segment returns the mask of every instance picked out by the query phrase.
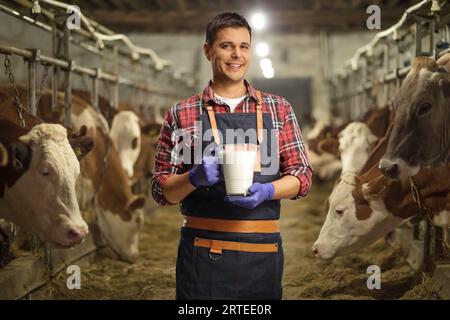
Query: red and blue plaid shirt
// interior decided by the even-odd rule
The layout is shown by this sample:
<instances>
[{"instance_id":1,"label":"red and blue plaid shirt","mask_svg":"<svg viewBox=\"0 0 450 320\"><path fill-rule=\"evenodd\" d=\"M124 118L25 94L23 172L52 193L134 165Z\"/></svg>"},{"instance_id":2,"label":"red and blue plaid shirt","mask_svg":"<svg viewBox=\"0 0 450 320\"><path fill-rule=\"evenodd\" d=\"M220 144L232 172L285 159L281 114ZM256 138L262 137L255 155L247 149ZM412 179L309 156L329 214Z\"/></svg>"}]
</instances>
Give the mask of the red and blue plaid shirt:
<instances>
[{"instance_id":1,"label":"red and blue plaid shirt","mask_svg":"<svg viewBox=\"0 0 450 320\"><path fill-rule=\"evenodd\" d=\"M225 113L230 112L230 107L214 97L210 82L203 92L201 101L199 95L194 95L174 105L166 112L164 122L161 129L156 152L152 181L152 197L161 205L171 205L163 195L163 187L167 179L172 175L186 173L192 166L187 165L180 161L179 154L174 148L180 137L175 133L182 129L193 133L196 129L194 125L204 111L202 107L208 101L213 108L215 113ZM289 102L282 97L262 92L262 105L263 113L270 113L274 128L279 131L278 138L280 165L280 176L292 175L300 180L301 186L295 200L306 196L311 189L312 168L308 159L297 120ZM247 94L243 101L238 104L234 110L235 113L243 113L256 112L256 101L258 101L255 90L248 82L244 81L247 88Z\"/></svg>"}]
</instances>

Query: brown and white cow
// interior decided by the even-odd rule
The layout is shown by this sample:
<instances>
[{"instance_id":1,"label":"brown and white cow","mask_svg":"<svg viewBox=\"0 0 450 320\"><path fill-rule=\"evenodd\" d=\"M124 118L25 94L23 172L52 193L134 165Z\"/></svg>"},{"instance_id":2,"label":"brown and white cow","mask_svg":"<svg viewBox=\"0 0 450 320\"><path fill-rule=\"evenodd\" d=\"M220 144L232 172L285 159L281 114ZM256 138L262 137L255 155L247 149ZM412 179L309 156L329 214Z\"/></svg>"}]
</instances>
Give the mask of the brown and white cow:
<instances>
[{"instance_id":1,"label":"brown and white cow","mask_svg":"<svg viewBox=\"0 0 450 320\"><path fill-rule=\"evenodd\" d=\"M79 243L85 238L88 232L88 228L80 213L75 191L76 181L80 173L80 166L74 148L81 158L92 146L92 140L83 140L89 144L84 149L82 145L73 146L69 141L67 131L62 125L41 123L41 120L23 112L27 126L23 128L17 124L17 115L12 99L3 95L0 107L0 141L5 144L9 158L7 165L0 168L0 217L12 221L27 231L36 233L41 240L55 247L69 247Z\"/></svg>"},{"instance_id":2,"label":"brown and white cow","mask_svg":"<svg viewBox=\"0 0 450 320\"><path fill-rule=\"evenodd\" d=\"M104 117L96 111L85 101L73 94L72 107L72 117L73 127L77 129L84 125L88 128L86 133L94 139L95 146L91 153L81 162L81 176L77 185L78 199L82 208L86 208L92 205L100 231L105 240L121 259L132 262L138 257L139 234L144 222L144 217L141 209L145 203L145 198L141 195L132 195L127 176L122 166L116 149L110 138L108 125ZM60 102L63 102L63 95L59 95Z\"/></svg>"},{"instance_id":3,"label":"brown and white cow","mask_svg":"<svg viewBox=\"0 0 450 320\"><path fill-rule=\"evenodd\" d=\"M427 57L417 57L414 61L411 69L394 98L393 107L396 113L393 130L388 145L386 153L380 161L380 168L384 174L392 178L409 176L413 176L418 173L421 167L428 167L450 162L450 55L448 54L437 61Z\"/></svg>"},{"instance_id":4,"label":"brown and white cow","mask_svg":"<svg viewBox=\"0 0 450 320\"><path fill-rule=\"evenodd\" d=\"M385 177L378 168L378 163L387 146L387 137L381 140L362 169L360 174L348 172L342 174L328 200L326 208L327 216L318 238L312 248L314 256L324 259L331 259L337 256L352 253L368 246L393 230L399 225L419 212L419 208L412 198L408 179L395 180ZM425 206L437 225L448 225L450 221L450 168L446 166L433 169L422 169L414 179L421 192Z\"/></svg>"},{"instance_id":5,"label":"brown and white cow","mask_svg":"<svg viewBox=\"0 0 450 320\"><path fill-rule=\"evenodd\" d=\"M369 157L370 153L378 139L366 124L361 122L350 122L338 135L339 152L342 164L342 172L359 172Z\"/></svg>"},{"instance_id":6,"label":"brown and white cow","mask_svg":"<svg viewBox=\"0 0 450 320\"><path fill-rule=\"evenodd\" d=\"M134 174L132 178L132 185L143 179L147 178L151 178L154 165L157 144L161 125L156 123L151 123L153 124L148 124L141 128L141 148L139 156L134 166Z\"/></svg>"},{"instance_id":7,"label":"brown and white cow","mask_svg":"<svg viewBox=\"0 0 450 320\"><path fill-rule=\"evenodd\" d=\"M393 118L393 114L390 110L390 106L386 106L381 108L375 107L367 111L363 118L361 122L367 125L371 133L377 137L377 139L381 139L385 135L389 125ZM341 131L340 131L335 135L330 135L317 142L317 148L319 152L326 153L330 153L335 155L338 157L340 156L339 139L339 135Z\"/></svg>"},{"instance_id":8,"label":"brown and white cow","mask_svg":"<svg viewBox=\"0 0 450 320\"><path fill-rule=\"evenodd\" d=\"M132 111L120 111L114 116L111 127L110 136L118 152L120 161L128 176L131 180L134 174L134 166L141 152L141 131L138 116Z\"/></svg>"},{"instance_id":9,"label":"brown and white cow","mask_svg":"<svg viewBox=\"0 0 450 320\"><path fill-rule=\"evenodd\" d=\"M114 108L105 97L99 96L98 101L99 109L101 113L105 118L110 128L110 136L119 155L120 161L128 176L131 179L135 173L133 168L139 156L141 147L141 140L140 119L133 110L123 110L119 111ZM89 92L81 90L73 90L73 94L81 98L87 103L91 104L91 95Z\"/></svg>"}]
</instances>

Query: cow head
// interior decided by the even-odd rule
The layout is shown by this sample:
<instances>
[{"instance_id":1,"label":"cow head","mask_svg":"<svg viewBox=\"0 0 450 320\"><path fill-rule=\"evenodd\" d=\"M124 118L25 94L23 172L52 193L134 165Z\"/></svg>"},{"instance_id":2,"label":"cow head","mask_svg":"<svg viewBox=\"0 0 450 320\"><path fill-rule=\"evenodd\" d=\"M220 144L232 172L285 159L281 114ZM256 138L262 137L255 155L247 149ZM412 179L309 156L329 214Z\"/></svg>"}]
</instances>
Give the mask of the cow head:
<instances>
[{"instance_id":1,"label":"cow head","mask_svg":"<svg viewBox=\"0 0 450 320\"><path fill-rule=\"evenodd\" d=\"M417 175L421 166L429 166L448 161L450 154L450 113L449 109L450 99L450 75L448 71L433 60L426 57L417 57L412 67L395 97L393 103L393 108L396 113L394 123L387 150L379 165L382 172L392 178Z\"/></svg>"},{"instance_id":2,"label":"cow head","mask_svg":"<svg viewBox=\"0 0 450 320\"><path fill-rule=\"evenodd\" d=\"M76 156L67 138L67 132L65 128L56 124L39 124L34 127L25 135L21 136L19 140L9 145L11 157L11 170L22 171L19 179L5 191L3 202L7 207L9 214L6 218L18 224L26 230L35 232L40 239L57 247L68 247L80 243L86 236L88 232L87 224L82 219L76 197L75 184L80 172L80 166Z\"/></svg>"},{"instance_id":3,"label":"cow head","mask_svg":"<svg viewBox=\"0 0 450 320\"><path fill-rule=\"evenodd\" d=\"M145 198L141 195L131 195L129 200L124 207L120 209L120 214L104 208L111 206L102 202L111 200L104 197L105 195L100 194L97 204L94 209L96 213L97 223L101 231L103 237L110 247L118 256L122 260L129 262L135 262L139 255L139 234L144 224L144 214L142 208L145 203Z\"/></svg>"},{"instance_id":4,"label":"cow head","mask_svg":"<svg viewBox=\"0 0 450 320\"><path fill-rule=\"evenodd\" d=\"M342 172L348 171L357 172L361 169L368 158L371 150L373 149L374 144L378 139L371 131L367 125L361 122L353 122L345 126L347 127L338 134L338 143L342 164Z\"/></svg>"},{"instance_id":5,"label":"cow head","mask_svg":"<svg viewBox=\"0 0 450 320\"><path fill-rule=\"evenodd\" d=\"M69 133L68 138L70 144L76 156L79 161L83 159L86 155L87 153L91 151L94 146L93 139L90 137L86 135L87 130L87 126L82 126L78 132Z\"/></svg>"},{"instance_id":6,"label":"cow head","mask_svg":"<svg viewBox=\"0 0 450 320\"><path fill-rule=\"evenodd\" d=\"M312 249L314 256L325 260L334 258L338 256L355 252L364 248L391 231L403 220L399 218L394 217L386 208L382 197L376 197L375 199L368 201L364 198L361 188L366 188L366 185L362 185L358 182L356 174L350 172L342 174L330 196L327 202L326 208L327 214L325 222L321 229L319 236L314 244Z\"/></svg>"},{"instance_id":7,"label":"cow head","mask_svg":"<svg viewBox=\"0 0 450 320\"><path fill-rule=\"evenodd\" d=\"M110 135L119 155L121 163L129 178L133 177L134 173L134 166L139 156L141 148L141 134L139 122L139 119L135 113L131 111L121 111L115 115L112 123Z\"/></svg>"}]
</instances>

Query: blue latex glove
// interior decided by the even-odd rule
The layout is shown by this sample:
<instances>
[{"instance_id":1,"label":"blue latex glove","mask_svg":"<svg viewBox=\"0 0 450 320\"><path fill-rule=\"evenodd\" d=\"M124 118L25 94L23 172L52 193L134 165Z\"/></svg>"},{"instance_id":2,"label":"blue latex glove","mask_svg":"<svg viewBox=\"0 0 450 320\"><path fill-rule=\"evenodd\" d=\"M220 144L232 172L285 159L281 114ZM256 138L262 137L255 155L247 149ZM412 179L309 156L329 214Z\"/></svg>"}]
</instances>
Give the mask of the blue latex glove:
<instances>
[{"instance_id":1,"label":"blue latex glove","mask_svg":"<svg viewBox=\"0 0 450 320\"><path fill-rule=\"evenodd\" d=\"M272 183L267 183L261 184L263 183L254 182L248 191L252 194L249 196L226 196L225 201L229 202L235 205L243 207L249 209L253 209L261 203L268 200L272 200L274 193L274 187Z\"/></svg>"},{"instance_id":2,"label":"blue latex glove","mask_svg":"<svg viewBox=\"0 0 450 320\"><path fill-rule=\"evenodd\" d=\"M213 185L221 180L221 173L219 165L219 160L217 156L205 156L202 160L202 164L195 164L189 172L189 180L192 185L196 187L205 186L209 186Z\"/></svg>"}]
</instances>

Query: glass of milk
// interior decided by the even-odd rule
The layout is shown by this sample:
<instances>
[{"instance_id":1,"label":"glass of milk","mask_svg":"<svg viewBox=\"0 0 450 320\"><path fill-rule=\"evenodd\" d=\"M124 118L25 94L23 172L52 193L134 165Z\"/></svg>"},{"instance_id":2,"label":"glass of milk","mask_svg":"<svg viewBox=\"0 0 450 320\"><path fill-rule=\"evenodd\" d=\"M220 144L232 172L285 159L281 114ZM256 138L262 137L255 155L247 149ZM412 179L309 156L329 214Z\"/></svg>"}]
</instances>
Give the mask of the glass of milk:
<instances>
[{"instance_id":1,"label":"glass of milk","mask_svg":"<svg viewBox=\"0 0 450 320\"><path fill-rule=\"evenodd\" d=\"M219 158L222 165L222 169L224 176L226 191L227 195L247 195L249 189L253 182L253 175L256 156L256 145L248 144L231 144L225 145L219 150Z\"/></svg>"}]
</instances>

